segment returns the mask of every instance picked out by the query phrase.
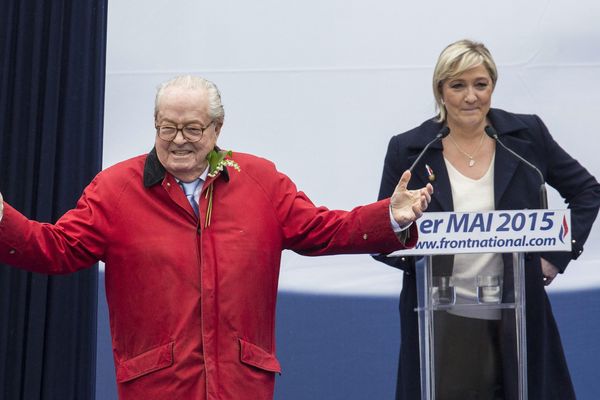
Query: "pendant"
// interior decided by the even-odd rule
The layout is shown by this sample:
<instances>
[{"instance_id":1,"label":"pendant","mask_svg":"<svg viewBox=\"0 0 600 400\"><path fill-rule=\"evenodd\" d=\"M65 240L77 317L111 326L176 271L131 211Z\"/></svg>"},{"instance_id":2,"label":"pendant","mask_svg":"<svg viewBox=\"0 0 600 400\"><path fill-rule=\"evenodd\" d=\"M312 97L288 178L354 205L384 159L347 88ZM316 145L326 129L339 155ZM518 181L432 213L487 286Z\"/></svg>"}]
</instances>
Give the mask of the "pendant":
<instances>
[{"instance_id":1,"label":"pendant","mask_svg":"<svg viewBox=\"0 0 600 400\"><path fill-rule=\"evenodd\" d=\"M474 159L470 159L468 165L469 167L473 167L475 165L475 161Z\"/></svg>"}]
</instances>

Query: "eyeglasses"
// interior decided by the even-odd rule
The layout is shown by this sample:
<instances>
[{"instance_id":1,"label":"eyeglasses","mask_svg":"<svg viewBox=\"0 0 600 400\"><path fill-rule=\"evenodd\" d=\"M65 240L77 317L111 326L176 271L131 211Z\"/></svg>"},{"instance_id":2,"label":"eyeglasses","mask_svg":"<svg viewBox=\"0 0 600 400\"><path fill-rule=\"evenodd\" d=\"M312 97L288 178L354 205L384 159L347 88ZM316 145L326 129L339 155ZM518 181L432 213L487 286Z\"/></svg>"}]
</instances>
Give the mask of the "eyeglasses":
<instances>
[{"instance_id":1,"label":"eyeglasses","mask_svg":"<svg viewBox=\"0 0 600 400\"><path fill-rule=\"evenodd\" d=\"M211 121L211 123L205 127L201 127L197 125L187 125L181 128L171 125L156 126L157 133L159 138L163 140L168 142L173 141L176 137L178 132L181 131L184 139L188 142L192 143L200 140L203 136L204 131L213 125L214 121Z\"/></svg>"}]
</instances>

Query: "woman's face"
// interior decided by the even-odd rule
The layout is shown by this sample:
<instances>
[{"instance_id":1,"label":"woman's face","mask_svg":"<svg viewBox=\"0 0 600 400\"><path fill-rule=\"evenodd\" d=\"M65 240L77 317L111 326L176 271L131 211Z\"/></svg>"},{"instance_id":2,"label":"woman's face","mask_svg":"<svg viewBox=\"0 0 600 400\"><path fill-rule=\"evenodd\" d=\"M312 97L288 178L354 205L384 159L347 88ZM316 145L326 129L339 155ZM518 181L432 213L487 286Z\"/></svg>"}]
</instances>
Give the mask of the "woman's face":
<instances>
[{"instance_id":1,"label":"woman's face","mask_svg":"<svg viewBox=\"0 0 600 400\"><path fill-rule=\"evenodd\" d=\"M479 65L468 70L457 77L444 81L442 85L442 98L444 102L447 113L447 121L450 128L454 127L465 130L482 128L485 124L486 117L491 104L491 97L494 89L492 80L487 70L483 65Z\"/></svg>"}]
</instances>

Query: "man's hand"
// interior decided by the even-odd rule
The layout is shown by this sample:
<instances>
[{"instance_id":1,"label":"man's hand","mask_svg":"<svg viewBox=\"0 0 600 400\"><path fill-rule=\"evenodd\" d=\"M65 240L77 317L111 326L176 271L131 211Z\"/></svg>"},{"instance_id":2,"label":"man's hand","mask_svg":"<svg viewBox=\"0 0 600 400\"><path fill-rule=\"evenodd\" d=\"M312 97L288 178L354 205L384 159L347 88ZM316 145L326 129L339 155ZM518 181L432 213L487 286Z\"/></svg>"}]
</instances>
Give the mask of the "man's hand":
<instances>
[{"instance_id":1,"label":"man's hand","mask_svg":"<svg viewBox=\"0 0 600 400\"><path fill-rule=\"evenodd\" d=\"M427 208L431 200L431 196L433 193L433 186L429 184L422 188L417 190L408 190L407 186L411 176L411 172L407 169L402 175L399 182L392 195L390 204L393 218L402 228L419 218Z\"/></svg>"}]
</instances>

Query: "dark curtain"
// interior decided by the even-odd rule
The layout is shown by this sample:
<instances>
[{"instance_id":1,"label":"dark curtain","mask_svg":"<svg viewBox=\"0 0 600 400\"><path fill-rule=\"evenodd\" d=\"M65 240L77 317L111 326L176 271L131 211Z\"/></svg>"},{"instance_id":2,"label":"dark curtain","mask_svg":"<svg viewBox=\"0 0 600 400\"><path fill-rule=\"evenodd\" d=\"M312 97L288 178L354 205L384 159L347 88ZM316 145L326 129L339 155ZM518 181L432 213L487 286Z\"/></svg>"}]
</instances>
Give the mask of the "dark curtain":
<instances>
[{"instance_id":1,"label":"dark curtain","mask_svg":"<svg viewBox=\"0 0 600 400\"><path fill-rule=\"evenodd\" d=\"M30 218L46 222L55 222L65 211L74 206L84 187L101 168L106 36L106 0L1 0L0 15L0 190L6 201ZM97 276L96 266L75 274L64 276L47 276L20 271L2 264L0 268L0 400L35 399L93 399L95 391Z\"/></svg>"}]
</instances>

